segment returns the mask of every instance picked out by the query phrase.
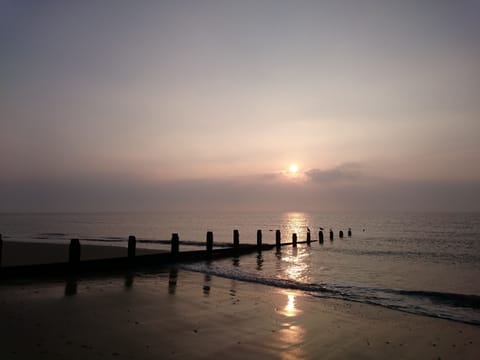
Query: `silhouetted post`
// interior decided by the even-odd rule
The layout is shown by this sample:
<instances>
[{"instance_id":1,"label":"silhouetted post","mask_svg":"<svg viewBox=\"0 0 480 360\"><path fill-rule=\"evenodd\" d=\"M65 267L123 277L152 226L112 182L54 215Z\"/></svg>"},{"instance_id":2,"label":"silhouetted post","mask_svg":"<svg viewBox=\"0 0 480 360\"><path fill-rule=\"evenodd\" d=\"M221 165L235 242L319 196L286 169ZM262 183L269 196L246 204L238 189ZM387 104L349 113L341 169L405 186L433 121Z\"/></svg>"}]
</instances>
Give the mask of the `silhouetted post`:
<instances>
[{"instance_id":1,"label":"silhouetted post","mask_svg":"<svg viewBox=\"0 0 480 360\"><path fill-rule=\"evenodd\" d=\"M344 234L342 230L340 230L339 233L339 238L343 238L344 236Z\"/></svg>"},{"instance_id":2,"label":"silhouetted post","mask_svg":"<svg viewBox=\"0 0 480 360\"><path fill-rule=\"evenodd\" d=\"M276 241L276 247L279 248L281 247L281 234L280 230L276 230L276 235L275 233Z\"/></svg>"},{"instance_id":3,"label":"silhouetted post","mask_svg":"<svg viewBox=\"0 0 480 360\"><path fill-rule=\"evenodd\" d=\"M172 233L171 244L171 254L173 255L177 255L179 252L179 237L178 233Z\"/></svg>"},{"instance_id":4,"label":"silhouetted post","mask_svg":"<svg viewBox=\"0 0 480 360\"><path fill-rule=\"evenodd\" d=\"M0 234L0 268L2 265L2 253L3 243L2 234Z\"/></svg>"},{"instance_id":5,"label":"silhouetted post","mask_svg":"<svg viewBox=\"0 0 480 360\"><path fill-rule=\"evenodd\" d=\"M213 233L212 231L208 231L206 237L206 249L208 254L211 254L213 250Z\"/></svg>"},{"instance_id":6,"label":"silhouetted post","mask_svg":"<svg viewBox=\"0 0 480 360\"><path fill-rule=\"evenodd\" d=\"M334 236L334 234L332 230L330 228L330 233L329 234L331 242L332 240L333 242Z\"/></svg>"},{"instance_id":7,"label":"silhouetted post","mask_svg":"<svg viewBox=\"0 0 480 360\"><path fill-rule=\"evenodd\" d=\"M134 236L129 236L128 241L128 256L129 260L131 260L135 257L136 251L136 237Z\"/></svg>"},{"instance_id":8,"label":"silhouetted post","mask_svg":"<svg viewBox=\"0 0 480 360\"><path fill-rule=\"evenodd\" d=\"M71 267L77 267L80 261L81 249L79 239L71 239L69 247L69 263Z\"/></svg>"},{"instance_id":9,"label":"silhouetted post","mask_svg":"<svg viewBox=\"0 0 480 360\"><path fill-rule=\"evenodd\" d=\"M238 250L239 248L239 230L235 229L234 231L233 229L233 244L234 250Z\"/></svg>"},{"instance_id":10,"label":"silhouetted post","mask_svg":"<svg viewBox=\"0 0 480 360\"><path fill-rule=\"evenodd\" d=\"M319 243L322 244L323 244L324 239L324 235L322 230L320 230L318 234Z\"/></svg>"},{"instance_id":11,"label":"silhouetted post","mask_svg":"<svg viewBox=\"0 0 480 360\"><path fill-rule=\"evenodd\" d=\"M294 233L292 235L292 241L293 247L297 247L297 235L298 234Z\"/></svg>"},{"instance_id":12,"label":"silhouetted post","mask_svg":"<svg viewBox=\"0 0 480 360\"><path fill-rule=\"evenodd\" d=\"M261 230L257 230L257 248L260 249L261 249L262 245L262 232Z\"/></svg>"},{"instance_id":13,"label":"silhouetted post","mask_svg":"<svg viewBox=\"0 0 480 360\"><path fill-rule=\"evenodd\" d=\"M311 243L311 235L310 231L307 231L306 240L308 245L309 244Z\"/></svg>"},{"instance_id":14,"label":"silhouetted post","mask_svg":"<svg viewBox=\"0 0 480 360\"><path fill-rule=\"evenodd\" d=\"M352 236L352 232L350 227L348 230L348 237L351 237Z\"/></svg>"}]
</instances>

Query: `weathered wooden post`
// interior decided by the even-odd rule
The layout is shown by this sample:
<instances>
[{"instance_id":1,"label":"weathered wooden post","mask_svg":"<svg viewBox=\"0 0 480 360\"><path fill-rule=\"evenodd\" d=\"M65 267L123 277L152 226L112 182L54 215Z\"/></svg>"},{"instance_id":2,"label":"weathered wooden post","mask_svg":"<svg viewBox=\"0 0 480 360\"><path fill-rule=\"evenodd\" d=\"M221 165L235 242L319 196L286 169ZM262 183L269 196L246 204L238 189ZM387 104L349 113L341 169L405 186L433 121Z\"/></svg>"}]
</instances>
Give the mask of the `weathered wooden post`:
<instances>
[{"instance_id":1,"label":"weathered wooden post","mask_svg":"<svg viewBox=\"0 0 480 360\"><path fill-rule=\"evenodd\" d=\"M171 244L171 254L173 255L177 255L179 252L179 237L178 233L172 233Z\"/></svg>"},{"instance_id":2,"label":"weathered wooden post","mask_svg":"<svg viewBox=\"0 0 480 360\"><path fill-rule=\"evenodd\" d=\"M128 237L128 258L129 260L133 260L135 258L136 250L136 237L132 235Z\"/></svg>"},{"instance_id":3,"label":"weathered wooden post","mask_svg":"<svg viewBox=\"0 0 480 360\"><path fill-rule=\"evenodd\" d=\"M211 254L213 250L213 233L212 231L208 231L206 237L206 250L208 254Z\"/></svg>"},{"instance_id":4,"label":"weathered wooden post","mask_svg":"<svg viewBox=\"0 0 480 360\"><path fill-rule=\"evenodd\" d=\"M2 265L2 253L3 243L2 234L0 234L0 268Z\"/></svg>"},{"instance_id":5,"label":"weathered wooden post","mask_svg":"<svg viewBox=\"0 0 480 360\"><path fill-rule=\"evenodd\" d=\"M262 247L262 232L261 230L257 230L257 248L260 250Z\"/></svg>"},{"instance_id":6,"label":"weathered wooden post","mask_svg":"<svg viewBox=\"0 0 480 360\"><path fill-rule=\"evenodd\" d=\"M324 235L322 230L320 230L318 234L318 240L320 244L323 244L324 240Z\"/></svg>"},{"instance_id":7,"label":"weathered wooden post","mask_svg":"<svg viewBox=\"0 0 480 360\"><path fill-rule=\"evenodd\" d=\"M298 234L294 233L292 235L292 243L293 247L297 247L297 235Z\"/></svg>"},{"instance_id":8,"label":"weathered wooden post","mask_svg":"<svg viewBox=\"0 0 480 360\"><path fill-rule=\"evenodd\" d=\"M330 229L330 234L329 232L330 240L331 241L333 241L334 237L334 234L332 229Z\"/></svg>"},{"instance_id":9,"label":"weathered wooden post","mask_svg":"<svg viewBox=\"0 0 480 360\"><path fill-rule=\"evenodd\" d=\"M343 238L344 236L344 234L342 230L340 230L339 233L339 238Z\"/></svg>"},{"instance_id":10,"label":"weathered wooden post","mask_svg":"<svg viewBox=\"0 0 480 360\"><path fill-rule=\"evenodd\" d=\"M352 235L352 233L351 228L348 228L348 237L351 237Z\"/></svg>"},{"instance_id":11,"label":"weathered wooden post","mask_svg":"<svg viewBox=\"0 0 480 360\"><path fill-rule=\"evenodd\" d=\"M311 242L311 234L309 230L307 232L306 238L307 244L310 244Z\"/></svg>"},{"instance_id":12,"label":"weathered wooden post","mask_svg":"<svg viewBox=\"0 0 480 360\"><path fill-rule=\"evenodd\" d=\"M80 262L81 250L80 242L79 239L71 239L69 247L69 263L71 268L76 268Z\"/></svg>"},{"instance_id":13,"label":"weathered wooden post","mask_svg":"<svg viewBox=\"0 0 480 360\"><path fill-rule=\"evenodd\" d=\"M233 247L236 252L239 248L239 230L235 229L234 231L233 229Z\"/></svg>"},{"instance_id":14,"label":"weathered wooden post","mask_svg":"<svg viewBox=\"0 0 480 360\"><path fill-rule=\"evenodd\" d=\"M281 246L281 232L280 230L276 230L276 235L275 233L276 241L276 247L278 250Z\"/></svg>"}]
</instances>

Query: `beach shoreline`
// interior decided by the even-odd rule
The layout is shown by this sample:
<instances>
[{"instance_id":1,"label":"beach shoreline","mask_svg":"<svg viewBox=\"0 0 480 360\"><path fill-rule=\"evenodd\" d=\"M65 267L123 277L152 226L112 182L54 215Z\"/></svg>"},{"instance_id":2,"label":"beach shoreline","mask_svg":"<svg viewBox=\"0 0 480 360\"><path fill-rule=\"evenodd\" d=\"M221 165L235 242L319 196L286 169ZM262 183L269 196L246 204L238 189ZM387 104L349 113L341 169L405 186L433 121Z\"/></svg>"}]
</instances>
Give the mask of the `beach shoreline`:
<instances>
[{"instance_id":1,"label":"beach shoreline","mask_svg":"<svg viewBox=\"0 0 480 360\"><path fill-rule=\"evenodd\" d=\"M154 359L162 358L189 359L229 358L280 359L315 358L338 359L353 358L383 359L387 358L402 359L446 359L451 358L476 359L479 355L480 327L451 321L409 314L376 306L338 300L315 298L300 291L282 289L182 270L172 266L155 273L124 274L126 276L94 277L52 281L23 281L16 283L0 284L1 319L0 326L0 354L2 359L73 359L96 358Z\"/></svg>"},{"instance_id":2,"label":"beach shoreline","mask_svg":"<svg viewBox=\"0 0 480 360\"><path fill-rule=\"evenodd\" d=\"M68 262L69 250L69 245L62 243L49 243L33 242L7 241L3 240L2 266L9 266L30 265L56 263ZM90 260L123 257L127 257L127 247L102 245L85 244L81 242L81 260ZM166 251L141 248L136 247L136 255L143 255L160 253Z\"/></svg>"}]
</instances>

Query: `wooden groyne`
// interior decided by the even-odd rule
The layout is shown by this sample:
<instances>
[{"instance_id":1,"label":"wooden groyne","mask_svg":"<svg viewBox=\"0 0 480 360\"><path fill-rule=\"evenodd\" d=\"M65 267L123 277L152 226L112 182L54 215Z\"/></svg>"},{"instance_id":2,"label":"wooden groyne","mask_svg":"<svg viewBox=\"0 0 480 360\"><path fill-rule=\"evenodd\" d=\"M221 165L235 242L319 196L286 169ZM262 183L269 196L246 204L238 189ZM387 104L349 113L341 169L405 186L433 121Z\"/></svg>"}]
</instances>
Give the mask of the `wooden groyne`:
<instances>
[{"instance_id":1,"label":"wooden groyne","mask_svg":"<svg viewBox=\"0 0 480 360\"><path fill-rule=\"evenodd\" d=\"M180 251L180 242L178 234L172 234L170 252L162 252L154 254L136 255L136 236L128 236L128 246L125 257L120 257L89 260L81 260L81 245L79 239L71 239L69 246L68 261L62 262L42 264L0 267L0 279L5 279L19 277L32 277L69 276L73 274L101 274L150 269L180 262L212 261L223 258L236 257L260 251L267 251L273 249L275 245L259 243L255 244L240 244L238 229L234 233L234 241L232 247L214 249L213 232L208 232L206 240L206 250ZM0 234L0 255L2 255L3 240Z\"/></svg>"},{"instance_id":2,"label":"wooden groyne","mask_svg":"<svg viewBox=\"0 0 480 360\"><path fill-rule=\"evenodd\" d=\"M68 261L44 264L13 266L2 267L2 250L3 242L2 237L0 233L0 279L5 279L19 277L34 277L67 276L82 274L101 274L150 269L180 262L212 261L217 259L240 256L257 252L270 250L275 248L278 252L282 246L291 246L295 247L299 244L317 242L323 245L323 230L318 231L318 240L312 240L309 229L305 241L298 241L296 232L292 234L292 242L282 242L280 229L275 231L275 244L264 244L262 237L262 231L258 229L256 244L240 244L239 230L234 229L233 234L233 242L230 247L214 249L214 235L210 230L206 235L205 250L180 251L180 241L178 233L173 233L170 243L170 251L161 252L156 254L136 255L137 238L132 235L128 237L128 244L125 257L120 257L89 260L81 260L81 244L79 239L70 239ZM330 229L330 237L333 241L333 233ZM351 228L348 235L351 236Z\"/></svg>"},{"instance_id":3,"label":"wooden groyne","mask_svg":"<svg viewBox=\"0 0 480 360\"><path fill-rule=\"evenodd\" d=\"M90 260L85 260L81 261L71 257L69 262L45 264L2 267L0 271L0 279L19 277L38 277L77 274L94 274L115 273L127 270L141 270L150 268L159 267L178 262L191 262L211 260L244 255L259 251L256 245L241 245L235 250L231 248L213 249L211 253L204 251L188 251L176 253L167 252L155 254L140 255L133 258L126 257ZM261 250L270 250L275 246L264 244Z\"/></svg>"}]
</instances>

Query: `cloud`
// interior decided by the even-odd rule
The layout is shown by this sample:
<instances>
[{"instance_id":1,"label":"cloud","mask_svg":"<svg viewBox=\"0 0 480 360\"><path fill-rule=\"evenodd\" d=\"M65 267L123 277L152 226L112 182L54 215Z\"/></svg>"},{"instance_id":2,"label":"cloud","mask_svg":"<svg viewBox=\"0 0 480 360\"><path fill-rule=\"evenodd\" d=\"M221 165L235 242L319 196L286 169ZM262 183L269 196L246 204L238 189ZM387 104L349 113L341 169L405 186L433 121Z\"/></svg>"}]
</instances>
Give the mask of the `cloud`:
<instances>
[{"instance_id":1,"label":"cloud","mask_svg":"<svg viewBox=\"0 0 480 360\"><path fill-rule=\"evenodd\" d=\"M150 183L119 177L109 177L101 179L83 178L56 180L31 180L17 181L0 180L0 212L19 211L50 211L174 211L191 210L206 211L210 210L235 211L371 211L480 211L480 182L412 181L375 178L366 175L365 167L358 164L345 164L334 168L322 170L314 169L308 170L307 181L290 181L282 180L282 176L249 176L218 179L190 180Z\"/></svg>"},{"instance_id":2,"label":"cloud","mask_svg":"<svg viewBox=\"0 0 480 360\"><path fill-rule=\"evenodd\" d=\"M363 173L363 168L360 164L356 163L345 163L336 167L328 169L311 169L305 172L305 174L308 180L315 183L325 183L329 184L342 183L350 183L354 181L363 179L365 177Z\"/></svg>"}]
</instances>

